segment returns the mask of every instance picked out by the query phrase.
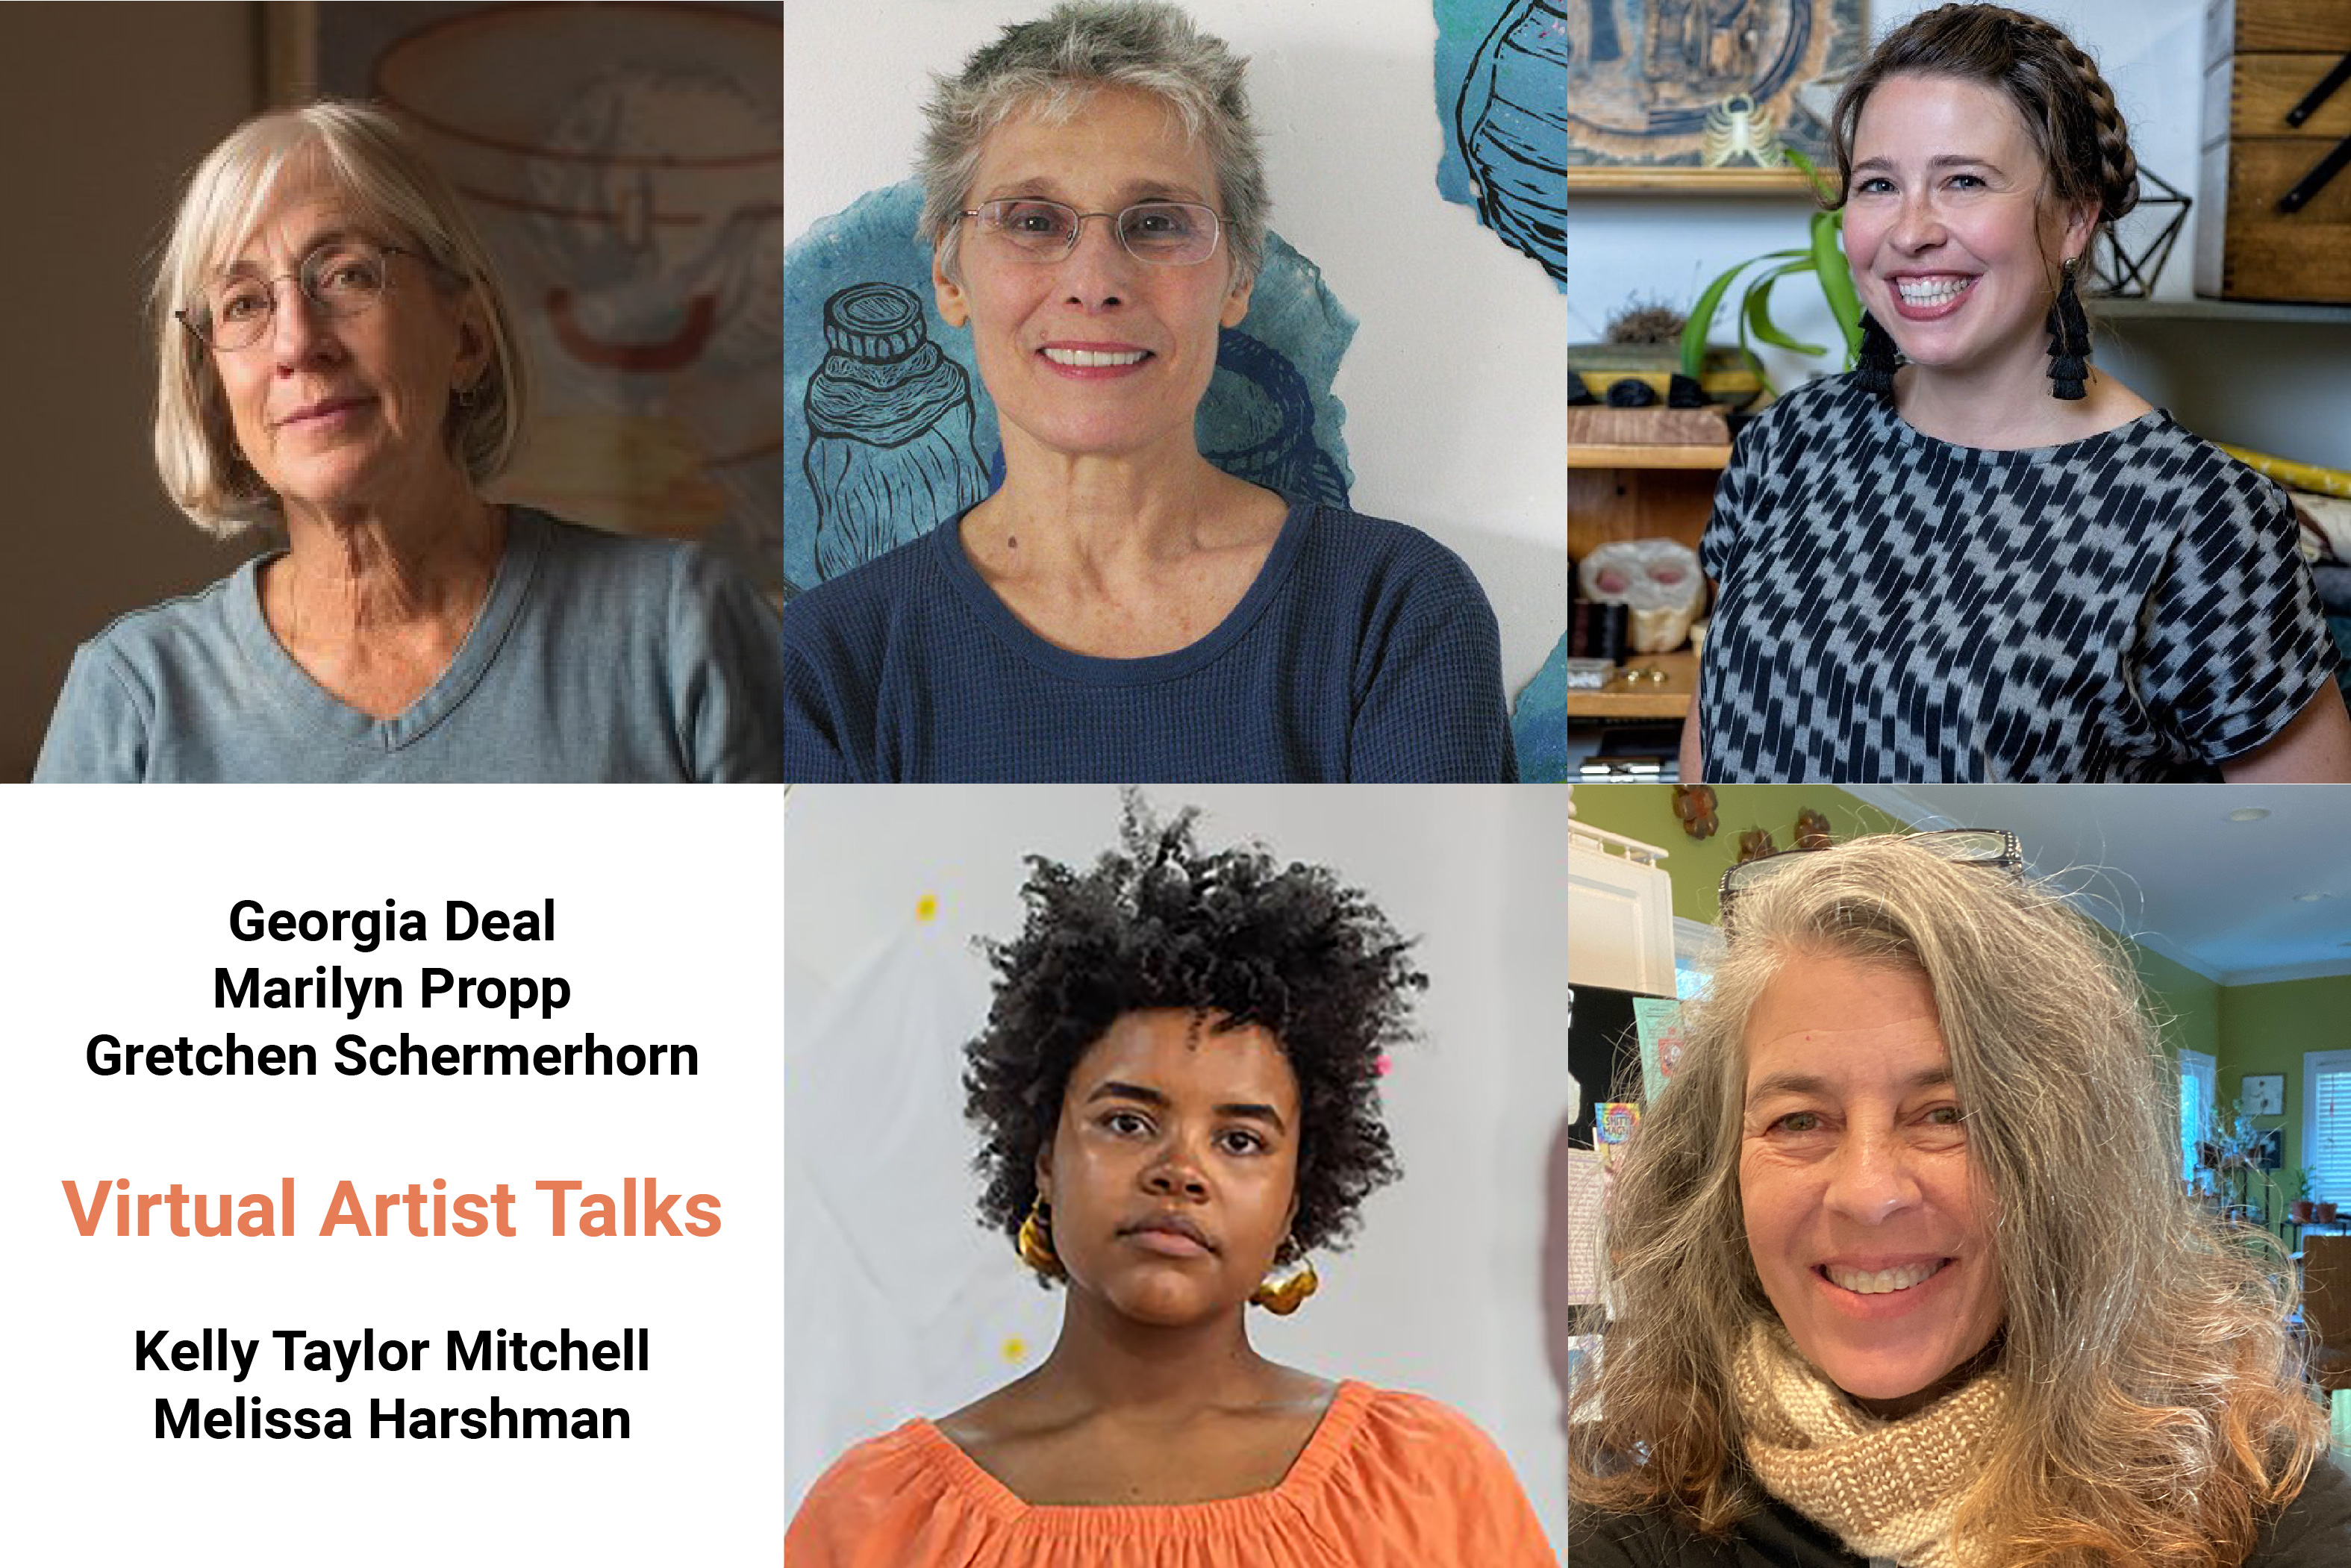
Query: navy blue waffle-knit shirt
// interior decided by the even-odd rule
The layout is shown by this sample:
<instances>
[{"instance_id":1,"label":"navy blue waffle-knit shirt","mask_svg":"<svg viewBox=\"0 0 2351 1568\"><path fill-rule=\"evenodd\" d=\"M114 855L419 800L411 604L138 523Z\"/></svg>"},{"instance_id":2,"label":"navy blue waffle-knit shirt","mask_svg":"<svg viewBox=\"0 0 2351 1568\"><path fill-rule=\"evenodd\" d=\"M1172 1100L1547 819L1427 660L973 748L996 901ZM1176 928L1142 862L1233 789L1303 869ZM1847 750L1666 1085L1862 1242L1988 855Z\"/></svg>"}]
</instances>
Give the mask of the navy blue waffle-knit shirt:
<instances>
[{"instance_id":1,"label":"navy blue waffle-knit shirt","mask_svg":"<svg viewBox=\"0 0 2351 1568\"><path fill-rule=\"evenodd\" d=\"M959 517L789 603L783 614L786 779L797 781L1515 781L1515 763L1500 677L1498 624L1478 580L1452 551L1411 528L1330 507L1294 503L1254 583L1225 621L1195 643L1169 653L1125 660L1085 656L1057 647L1024 626L984 580L961 547Z\"/></svg>"}]
</instances>

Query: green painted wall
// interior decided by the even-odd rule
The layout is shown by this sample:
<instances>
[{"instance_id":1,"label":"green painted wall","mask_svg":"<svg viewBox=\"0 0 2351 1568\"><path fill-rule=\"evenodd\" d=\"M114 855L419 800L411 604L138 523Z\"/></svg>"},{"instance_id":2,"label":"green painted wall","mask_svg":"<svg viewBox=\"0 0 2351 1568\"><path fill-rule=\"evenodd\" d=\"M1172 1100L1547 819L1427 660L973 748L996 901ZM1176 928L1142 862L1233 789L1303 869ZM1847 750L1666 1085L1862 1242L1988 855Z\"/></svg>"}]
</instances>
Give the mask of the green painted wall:
<instances>
[{"instance_id":1,"label":"green painted wall","mask_svg":"<svg viewBox=\"0 0 2351 1568\"><path fill-rule=\"evenodd\" d=\"M1834 787L1779 785L1717 787L1719 832L1702 841L1688 838L1673 811L1671 785L1619 784L1582 786L1573 795L1578 821L1666 849L1677 916L1713 924L1718 916L1716 895L1721 875L1737 859L1740 834L1748 829L1765 828L1780 848L1792 847L1797 813L1808 808L1824 814L1838 840L1867 833L1908 831L1908 826ZM2125 944L2164 1021L2163 1040L2174 1054L2182 1046L2205 1051L2221 1063L2222 1101L2233 1094L2222 1040L2220 987L2195 972L2152 951ZM2351 1016L2351 990L2336 1005ZM2304 984L2351 986L2349 980Z\"/></svg>"},{"instance_id":2,"label":"green painted wall","mask_svg":"<svg viewBox=\"0 0 2351 1568\"><path fill-rule=\"evenodd\" d=\"M2149 989L2162 1030L2162 1041L2176 1061L2180 1048L2195 1049L2215 1058L2223 1107L2231 1093L2222 1051L2220 1020L2222 988L2195 971L2126 939L2126 944L2143 984Z\"/></svg>"},{"instance_id":3,"label":"green painted wall","mask_svg":"<svg viewBox=\"0 0 2351 1568\"><path fill-rule=\"evenodd\" d=\"M1740 834L1753 828L1768 829L1777 849L1793 849L1797 814L1807 807L1824 815L1837 841L1869 833L1908 831L1908 826L1836 788L1823 786L1759 785L1717 787L1719 831L1705 841L1691 840L1673 813L1672 785L1604 784L1578 787L1573 799L1578 821L1633 838L1669 852L1662 865L1672 878L1676 915L1712 925L1717 919L1717 891L1722 875L1738 859Z\"/></svg>"},{"instance_id":4,"label":"green painted wall","mask_svg":"<svg viewBox=\"0 0 2351 1568\"><path fill-rule=\"evenodd\" d=\"M2283 1127L2283 1170L2301 1165L2303 1053L2351 1048L2351 976L2226 988L2151 950L2125 942L2155 1005L2167 1050L2197 1049L2216 1059L2220 1113L2225 1117L2246 1073L2279 1072L2285 1076L2283 1116L2255 1119L2259 1128ZM1819 786L1718 786L1719 831L1705 841L1689 839L1674 815L1671 785L1583 785L1573 796L1578 821L1666 849L1677 916L1711 924L1718 918L1716 893L1723 872L1737 860L1740 833L1751 828L1767 829L1779 848L1793 847L1795 817L1807 807L1823 813L1839 841L1864 833L1908 831L1907 826L1836 788Z\"/></svg>"},{"instance_id":5,"label":"green painted wall","mask_svg":"<svg viewBox=\"0 0 2351 1568\"><path fill-rule=\"evenodd\" d=\"M2301 1151L2304 1116L2303 1056L2309 1051L2351 1049L2351 975L2219 989L2219 1095L2221 1115L2228 1115L2227 1102L2241 1093L2241 1079L2249 1073L2279 1073L2284 1075L2283 1116L2254 1118L2258 1128L2283 1127L2283 1171L2291 1172L2303 1163Z\"/></svg>"}]
</instances>

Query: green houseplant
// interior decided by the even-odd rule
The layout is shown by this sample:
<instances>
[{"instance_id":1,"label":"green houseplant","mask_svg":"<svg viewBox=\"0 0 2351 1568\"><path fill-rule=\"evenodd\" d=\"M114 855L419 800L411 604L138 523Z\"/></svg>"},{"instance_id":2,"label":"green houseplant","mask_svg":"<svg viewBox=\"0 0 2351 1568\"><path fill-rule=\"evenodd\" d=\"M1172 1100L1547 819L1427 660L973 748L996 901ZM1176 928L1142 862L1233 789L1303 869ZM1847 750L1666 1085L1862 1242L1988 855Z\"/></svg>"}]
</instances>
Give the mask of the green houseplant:
<instances>
[{"instance_id":1,"label":"green houseplant","mask_svg":"<svg viewBox=\"0 0 2351 1568\"><path fill-rule=\"evenodd\" d=\"M2290 1215L2294 1223L2308 1225L2314 1221L2314 1207L2309 1197L2317 1173L2311 1167L2304 1166L2287 1173L2286 1185L2291 1203Z\"/></svg>"},{"instance_id":2,"label":"green houseplant","mask_svg":"<svg viewBox=\"0 0 2351 1568\"><path fill-rule=\"evenodd\" d=\"M1857 359L1861 340L1862 308L1842 246L1843 210L1817 210L1810 216L1808 240L1803 246L1772 251L1740 262L1715 277L1701 293L1688 318L1680 341L1682 373L1696 378L1704 361L1713 319L1734 280L1753 267L1736 309L1739 350L1761 379L1763 371L1752 345L1757 340L1796 353L1817 357L1830 352L1829 346L1802 342L1788 336L1772 322L1768 310L1772 288L1780 279L1800 273L1813 274L1840 329L1846 350L1842 369L1850 369ZM1817 188L1822 177L1810 160L1792 148L1782 152Z\"/></svg>"}]
</instances>

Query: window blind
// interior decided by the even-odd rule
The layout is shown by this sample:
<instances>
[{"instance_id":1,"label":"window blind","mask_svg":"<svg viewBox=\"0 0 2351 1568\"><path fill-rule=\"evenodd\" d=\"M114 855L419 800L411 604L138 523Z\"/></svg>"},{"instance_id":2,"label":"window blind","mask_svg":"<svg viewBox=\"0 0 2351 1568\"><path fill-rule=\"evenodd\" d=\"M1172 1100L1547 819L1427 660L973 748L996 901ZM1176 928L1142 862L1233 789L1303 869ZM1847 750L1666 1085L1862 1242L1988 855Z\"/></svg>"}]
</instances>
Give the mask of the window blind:
<instances>
[{"instance_id":1,"label":"window blind","mask_svg":"<svg viewBox=\"0 0 2351 1568\"><path fill-rule=\"evenodd\" d=\"M2305 1053L2305 1116L2304 1164L2314 1171L2310 1198L2351 1206L2351 1050Z\"/></svg>"}]
</instances>

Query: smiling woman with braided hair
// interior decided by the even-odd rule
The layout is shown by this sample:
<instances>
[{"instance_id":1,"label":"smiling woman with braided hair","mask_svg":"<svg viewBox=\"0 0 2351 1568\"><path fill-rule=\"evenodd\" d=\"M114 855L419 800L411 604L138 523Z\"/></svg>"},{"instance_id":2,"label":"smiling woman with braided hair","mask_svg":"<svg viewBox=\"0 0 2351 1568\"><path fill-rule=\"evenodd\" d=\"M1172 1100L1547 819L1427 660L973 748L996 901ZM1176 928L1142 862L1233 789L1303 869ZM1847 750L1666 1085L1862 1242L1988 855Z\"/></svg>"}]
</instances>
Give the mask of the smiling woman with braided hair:
<instances>
[{"instance_id":1,"label":"smiling woman with braided hair","mask_svg":"<svg viewBox=\"0 0 2351 1568\"><path fill-rule=\"evenodd\" d=\"M810 1491L786 1539L787 1568L1541 1568L1555 1561L1507 1460L1466 1416L1422 1396L1317 1377L1261 1357L1249 1344L1249 1311L1295 1312L1314 1289L1307 1254L1345 1243L1365 1197L1400 1175L1380 1105L1381 1057L1410 1038L1413 996L1426 985L1403 938L1367 894L1320 866L1280 863L1258 845L1206 852L1195 845L1191 810L1160 825L1130 797L1120 847L1086 872L1032 856L1023 931L987 948L998 977L986 1030L967 1047L967 1114L980 1131L981 1218L1065 1303L1058 1343L1038 1369L940 1421L915 1420L850 1451Z\"/></svg>"},{"instance_id":2,"label":"smiling woman with braided hair","mask_svg":"<svg viewBox=\"0 0 2351 1568\"><path fill-rule=\"evenodd\" d=\"M2137 169L2114 95L2091 57L2050 22L2001 6L1953 4L1915 16L1891 33L1845 86L1831 117L1834 191L1865 330L1855 370L1798 388L1743 431L1718 489L1701 554L1719 595L1682 752L1685 781L2143 781L2182 779L2351 780L2351 722L2333 679L2337 664L2284 494L2095 367L2080 296L2093 240L2137 202Z\"/></svg>"}]
</instances>

